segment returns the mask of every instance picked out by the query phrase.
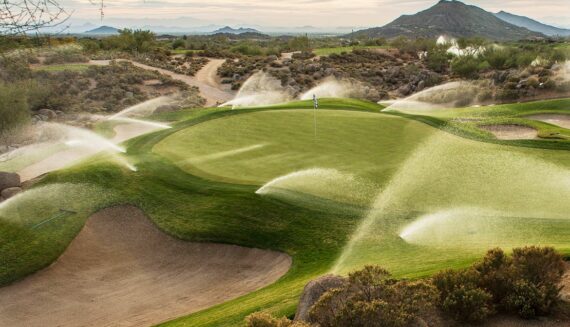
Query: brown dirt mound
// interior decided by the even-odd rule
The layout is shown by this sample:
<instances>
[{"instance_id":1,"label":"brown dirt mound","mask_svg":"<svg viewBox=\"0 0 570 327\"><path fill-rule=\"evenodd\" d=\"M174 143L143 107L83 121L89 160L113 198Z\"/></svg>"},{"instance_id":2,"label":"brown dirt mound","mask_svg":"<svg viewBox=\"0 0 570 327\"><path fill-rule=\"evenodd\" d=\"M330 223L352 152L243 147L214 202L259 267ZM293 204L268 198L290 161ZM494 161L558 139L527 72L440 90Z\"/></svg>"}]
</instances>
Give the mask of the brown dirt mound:
<instances>
[{"instance_id":1,"label":"brown dirt mound","mask_svg":"<svg viewBox=\"0 0 570 327\"><path fill-rule=\"evenodd\" d=\"M548 123L554 125L562 127L568 129L570 129L570 114L566 115L562 114L539 114L537 115L533 115L525 117L529 119L536 120Z\"/></svg>"},{"instance_id":2,"label":"brown dirt mound","mask_svg":"<svg viewBox=\"0 0 570 327\"><path fill-rule=\"evenodd\" d=\"M0 289L0 326L147 326L197 311L248 293L274 282L287 272L291 264L291 259L288 255L276 252L229 245L191 243L172 238L158 230L144 215L141 210L131 206L121 206L102 210L91 217L83 229L61 257L51 266L21 281Z\"/></svg>"},{"instance_id":3,"label":"brown dirt mound","mask_svg":"<svg viewBox=\"0 0 570 327\"><path fill-rule=\"evenodd\" d=\"M504 140L510 140L533 139L538 139L538 133L536 129L524 126L516 125L487 125L478 127L482 129L492 133L497 139Z\"/></svg>"}]
</instances>

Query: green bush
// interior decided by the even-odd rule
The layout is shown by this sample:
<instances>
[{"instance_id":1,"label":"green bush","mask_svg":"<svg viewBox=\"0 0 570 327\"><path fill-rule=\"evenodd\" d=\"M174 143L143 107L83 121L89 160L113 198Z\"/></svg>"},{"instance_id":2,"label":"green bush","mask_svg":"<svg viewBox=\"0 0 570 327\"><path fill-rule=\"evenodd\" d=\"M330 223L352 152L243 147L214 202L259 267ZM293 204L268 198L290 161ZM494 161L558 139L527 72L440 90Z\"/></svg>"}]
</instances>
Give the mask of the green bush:
<instances>
[{"instance_id":1,"label":"green bush","mask_svg":"<svg viewBox=\"0 0 570 327\"><path fill-rule=\"evenodd\" d=\"M433 282L439 292L439 305L441 309L459 320L468 321L481 321L495 310L515 313L524 318L533 318L539 315L548 315L559 299L559 284L565 269L562 257L552 247L526 247L514 249L511 257L507 256L501 249L491 249L482 260L466 270L441 272L433 277Z\"/></svg>"},{"instance_id":2,"label":"green bush","mask_svg":"<svg viewBox=\"0 0 570 327\"><path fill-rule=\"evenodd\" d=\"M296 321L292 321L284 317L278 319L267 313L261 312L255 312L246 317L245 321L246 327L309 327L309 325L303 322Z\"/></svg>"},{"instance_id":3,"label":"green bush","mask_svg":"<svg viewBox=\"0 0 570 327\"><path fill-rule=\"evenodd\" d=\"M480 322L485 320L488 316L494 312L494 307L492 303L493 297L490 293L477 285L480 276L475 270L469 269L470 270L458 271L447 270L439 273L433 277L433 282L439 293L439 300L438 304L440 308L454 318L460 321L471 322Z\"/></svg>"},{"instance_id":4,"label":"green bush","mask_svg":"<svg viewBox=\"0 0 570 327\"><path fill-rule=\"evenodd\" d=\"M479 68L481 61L477 58L473 56L461 56L455 58L451 63L451 69L453 73L461 77L466 78L476 78L478 74Z\"/></svg>"},{"instance_id":5,"label":"green bush","mask_svg":"<svg viewBox=\"0 0 570 327\"><path fill-rule=\"evenodd\" d=\"M26 123L30 117L28 106L26 89L20 83L10 84L0 83L0 137L4 138L6 133L10 133L15 129Z\"/></svg>"},{"instance_id":6,"label":"green bush","mask_svg":"<svg viewBox=\"0 0 570 327\"><path fill-rule=\"evenodd\" d=\"M449 56L445 47L438 47L440 46L432 48L434 49L428 52L427 61L427 67L437 72L444 72L448 69L449 65Z\"/></svg>"},{"instance_id":7,"label":"green bush","mask_svg":"<svg viewBox=\"0 0 570 327\"><path fill-rule=\"evenodd\" d=\"M413 282L393 280L386 270L377 266L366 266L364 269L351 273L345 286L327 291L314 305L309 311L310 322L322 327L339 327L343 326L366 327L370 326L397 327L403 327L430 315L434 308L433 304L436 297L436 290L430 283L422 281Z\"/></svg>"}]
</instances>

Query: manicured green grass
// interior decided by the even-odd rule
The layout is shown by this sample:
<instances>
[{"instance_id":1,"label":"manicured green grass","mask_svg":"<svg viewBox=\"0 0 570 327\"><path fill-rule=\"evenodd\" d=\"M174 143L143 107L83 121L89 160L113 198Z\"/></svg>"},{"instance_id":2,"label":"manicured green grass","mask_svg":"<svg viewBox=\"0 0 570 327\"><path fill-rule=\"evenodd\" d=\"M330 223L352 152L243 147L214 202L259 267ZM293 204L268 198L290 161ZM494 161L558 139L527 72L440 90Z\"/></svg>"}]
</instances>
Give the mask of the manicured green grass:
<instances>
[{"instance_id":1,"label":"manicured green grass","mask_svg":"<svg viewBox=\"0 0 570 327\"><path fill-rule=\"evenodd\" d=\"M444 109L420 111L408 114L394 112L392 113L424 122L433 126L461 136L481 141L507 145L513 145L539 148L562 149L570 149L570 130L554 125L532 119L531 115L544 114L563 114L570 115L570 98L536 101L520 103L451 109ZM526 126L536 129L541 139L531 140L498 140L489 132L482 130L478 126L493 125L500 125L502 124Z\"/></svg>"},{"instance_id":2,"label":"manicured green grass","mask_svg":"<svg viewBox=\"0 0 570 327\"><path fill-rule=\"evenodd\" d=\"M328 56L332 54L340 54L344 52L348 52L347 53L351 52L356 49L363 49L367 50L376 49L387 49L390 47L386 46L348 46L346 47L324 48L315 49L314 48L313 53L318 56Z\"/></svg>"},{"instance_id":3,"label":"manicured green grass","mask_svg":"<svg viewBox=\"0 0 570 327\"><path fill-rule=\"evenodd\" d=\"M46 65L38 66L34 69L38 70L51 72L70 71L84 71L88 69L90 65L86 64L57 64L55 65Z\"/></svg>"},{"instance_id":4,"label":"manicured green grass","mask_svg":"<svg viewBox=\"0 0 570 327\"><path fill-rule=\"evenodd\" d=\"M62 251L92 212L113 204L127 203L139 206L163 231L185 240L226 243L283 251L293 256L293 266L286 275L273 285L239 298L164 324L168 326L240 326L248 313L263 309L279 315L293 315L301 290L307 281L336 267L342 273L367 263L375 263L386 267L398 277L421 277L444 268L462 267L469 264L487 248L500 245L507 247L529 243L552 244L569 254L569 185L570 152L509 146L475 141L442 131L446 118L400 115L379 113L381 107L368 102L323 99L317 115L317 138L314 137L313 113L310 101L262 108L233 110L218 108L156 115L163 120L177 121L172 128L140 137L127 143L129 160L137 164L138 172L132 172L113 164L101 155L69 170L50 174L41 184L47 187L67 183L82 184L72 200L74 214L44 230L31 230L26 222L39 221L69 204L61 198L70 192L44 192L51 197L22 199L17 207L26 209L17 221L0 205L0 250L8 268L0 271L0 283L6 283L47 265ZM344 183L342 174L328 178L315 174L297 183L282 183L285 192L255 193L259 186L271 178L295 171L315 168L334 169L357 178ZM399 235L416 221L426 221L403 238ZM365 192L364 200L341 194L359 192L361 184ZM426 214L444 218L426 219ZM351 241L356 229L360 233Z\"/></svg>"}]
</instances>

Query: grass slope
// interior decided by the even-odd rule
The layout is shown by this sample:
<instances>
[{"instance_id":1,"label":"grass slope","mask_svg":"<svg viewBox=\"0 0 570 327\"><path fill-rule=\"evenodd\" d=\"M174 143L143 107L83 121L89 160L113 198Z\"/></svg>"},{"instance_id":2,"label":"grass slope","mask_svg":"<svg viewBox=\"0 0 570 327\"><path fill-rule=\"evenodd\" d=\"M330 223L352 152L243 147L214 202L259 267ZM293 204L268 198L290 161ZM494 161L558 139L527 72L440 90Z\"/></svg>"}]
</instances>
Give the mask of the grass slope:
<instances>
[{"instance_id":1,"label":"grass slope","mask_svg":"<svg viewBox=\"0 0 570 327\"><path fill-rule=\"evenodd\" d=\"M240 326L246 314L263 309L279 315L293 315L301 290L307 281L330 270L349 241L355 251L342 263L342 272L369 262L382 264L399 276L414 277L423 276L444 268L465 266L490 245L529 243L554 244L568 253L568 220L563 217L568 210L566 185L559 183L570 165L569 152L503 146L466 140L409 119L379 113L381 107L367 102L323 100L321 104L322 142L311 145L312 111L291 109L311 107L309 101L263 108L233 110L223 109L188 110L156 116L164 120L175 121L174 128L142 136L127 143L129 160L137 164L138 172L132 172L116 165L101 155L73 168L48 175L37 188L36 196L23 197L0 206L0 251L2 255L0 284L8 283L50 264L65 248L92 212L114 204L132 204L140 207L164 231L184 240L227 243L283 251L294 257L290 272L273 285L239 298L164 324L168 326ZM259 184L275 175L324 163L330 168L345 170L383 186L371 199L375 202L370 211L325 199L329 193L291 190L297 196L285 199L255 194ZM404 227L426 214L443 209L448 205L488 204L492 209L510 213L502 220L492 215L480 224L459 224L459 228L441 230L442 242L431 242L425 236L438 231L437 224L425 224L413 238L414 243L406 242L398 235ZM187 166L178 162L195 156L216 154L260 141L275 143L279 146L270 156L283 155L285 160L260 160L254 165L252 152L244 152L238 157L219 156L214 165L197 162ZM349 240L359 223L372 216L373 222L357 243ZM30 228L58 214L62 208L75 212L49 221L35 229ZM316 156L305 156L304 151L310 145ZM241 167L250 174L242 176L236 167ZM170 151L165 142L171 142L176 151ZM492 228L472 231L484 225ZM465 238L465 246L457 246Z\"/></svg>"}]
</instances>

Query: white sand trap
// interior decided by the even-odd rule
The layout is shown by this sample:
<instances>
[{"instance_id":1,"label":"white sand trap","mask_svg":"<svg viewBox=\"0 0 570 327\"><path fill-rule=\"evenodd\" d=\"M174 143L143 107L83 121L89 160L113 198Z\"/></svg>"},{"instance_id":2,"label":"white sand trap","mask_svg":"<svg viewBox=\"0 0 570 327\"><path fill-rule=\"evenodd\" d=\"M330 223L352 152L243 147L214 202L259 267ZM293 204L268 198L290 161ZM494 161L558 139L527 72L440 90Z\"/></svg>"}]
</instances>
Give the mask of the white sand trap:
<instances>
[{"instance_id":1,"label":"white sand trap","mask_svg":"<svg viewBox=\"0 0 570 327\"><path fill-rule=\"evenodd\" d=\"M562 114L540 114L536 115L533 115L524 117L524 118L541 121L568 129L570 129L570 114L566 115Z\"/></svg>"},{"instance_id":2,"label":"white sand trap","mask_svg":"<svg viewBox=\"0 0 570 327\"><path fill-rule=\"evenodd\" d=\"M94 214L65 252L53 265L21 281L0 289L0 326L149 326L212 306L251 292L274 282L287 272L291 264L291 259L288 255L277 252L230 245L185 242L171 237L157 229L138 208L130 206L122 206L105 209Z\"/></svg>"},{"instance_id":3,"label":"white sand trap","mask_svg":"<svg viewBox=\"0 0 570 327\"><path fill-rule=\"evenodd\" d=\"M504 140L510 140L533 139L538 139L538 133L536 129L524 126L516 125L487 125L478 127L482 129L492 133L497 139Z\"/></svg>"}]
</instances>

